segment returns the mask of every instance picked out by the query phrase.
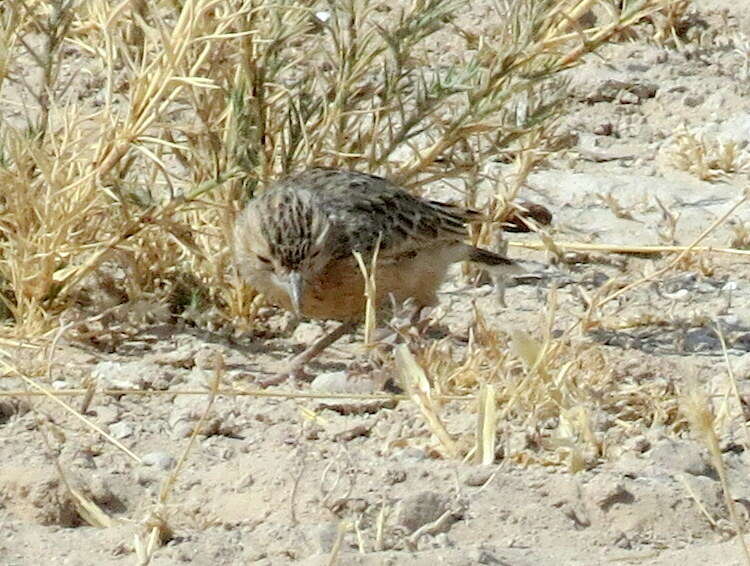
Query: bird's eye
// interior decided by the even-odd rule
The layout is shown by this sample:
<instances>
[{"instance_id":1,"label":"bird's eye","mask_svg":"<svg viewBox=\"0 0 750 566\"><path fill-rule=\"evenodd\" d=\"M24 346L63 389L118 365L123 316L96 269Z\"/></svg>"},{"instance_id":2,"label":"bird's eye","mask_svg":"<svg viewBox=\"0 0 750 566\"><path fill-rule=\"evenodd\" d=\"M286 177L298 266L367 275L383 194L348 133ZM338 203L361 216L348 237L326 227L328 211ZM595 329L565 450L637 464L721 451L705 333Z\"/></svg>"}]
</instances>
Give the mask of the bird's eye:
<instances>
[{"instance_id":1,"label":"bird's eye","mask_svg":"<svg viewBox=\"0 0 750 566\"><path fill-rule=\"evenodd\" d=\"M261 263L269 265L271 264L271 260L269 258L262 256L257 256L258 259Z\"/></svg>"}]
</instances>

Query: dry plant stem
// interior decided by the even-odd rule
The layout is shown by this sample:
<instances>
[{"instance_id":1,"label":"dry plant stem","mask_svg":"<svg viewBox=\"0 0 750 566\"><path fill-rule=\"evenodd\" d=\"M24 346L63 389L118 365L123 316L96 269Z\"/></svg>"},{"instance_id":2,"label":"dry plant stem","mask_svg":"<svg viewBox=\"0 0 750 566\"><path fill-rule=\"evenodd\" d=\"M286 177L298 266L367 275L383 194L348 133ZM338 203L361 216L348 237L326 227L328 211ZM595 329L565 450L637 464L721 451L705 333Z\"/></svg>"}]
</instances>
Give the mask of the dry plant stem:
<instances>
[{"instance_id":1,"label":"dry plant stem","mask_svg":"<svg viewBox=\"0 0 750 566\"><path fill-rule=\"evenodd\" d=\"M288 367L277 375L273 377L258 381L263 386L277 385L301 373L306 365L342 337L356 328L357 323L353 322L342 322L330 332L321 338L307 349L292 359Z\"/></svg>"},{"instance_id":2,"label":"dry plant stem","mask_svg":"<svg viewBox=\"0 0 750 566\"><path fill-rule=\"evenodd\" d=\"M750 453L750 431L748 428L743 409L743 403L740 395L736 377L730 360L728 354L725 337L719 321L715 321L715 328L722 347L722 351L733 395L737 404L738 416L743 432L745 440L745 444L744 448L746 453Z\"/></svg>"},{"instance_id":3,"label":"dry plant stem","mask_svg":"<svg viewBox=\"0 0 750 566\"><path fill-rule=\"evenodd\" d=\"M375 523L375 539L374 548L375 552L382 552L385 548L384 539L387 514L386 499L383 498Z\"/></svg>"},{"instance_id":4,"label":"dry plant stem","mask_svg":"<svg viewBox=\"0 0 750 566\"><path fill-rule=\"evenodd\" d=\"M475 463L485 465L489 465L493 463L495 459L495 447L497 434L496 395L495 387L491 384L482 383L478 398L477 421L477 429L475 451Z\"/></svg>"},{"instance_id":5,"label":"dry plant stem","mask_svg":"<svg viewBox=\"0 0 750 566\"><path fill-rule=\"evenodd\" d=\"M687 491L698 507L701 512L706 518L710 525L714 528L718 528L718 524L708 511L703 503L702 503L684 475L680 474L677 476Z\"/></svg>"},{"instance_id":6,"label":"dry plant stem","mask_svg":"<svg viewBox=\"0 0 750 566\"><path fill-rule=\"evenodd\" d=\"M614 244L591 244L576 242L561 242L553 241L554 245L563 250L588 251L596 251L606 253L633 254L641 255L648 254L678 253L687 251L689 253L717 253L742 256L750 256L750 250L746 250L730 248L705 246L633 246ZM543 251L547 249L546 243L533 242L509 241L507 246Z\"/></svg>"},{"instance_id":7,"label":"dry plant stem","mask_svg":"<svg viewBox=\"0 0 750 566\"><path fill-rule=\"evenodd\" d=\"M707 435L707 439L714 464L719 475L726 504L735 527L739 544L747 566L750 566L750 551L745 540L744 535L743 524L738 512L734 499L731 494L725 466L722 457L718 439L712 429L711 434Z\"/></svg>"},{"instance_id":8,"label":"dry plant stem","mask_svg":"<svg viewBox=\"0 0 750 566\"><path fill-rule=\"evenodd\" d=\"M442 446L447 456L453 460L459 456L459 449L437 413L433 398L431 394L430 385L423 369L417 362L405 344L400 344L396 350L396 361L402 382L410 397L419 408L427 424Z\"/></svg>"},{"instance_id":9,"label":"dry plant stem","mask_svg":"<svg viewBox=\"0 0 750 566\"><path fill-rule=\"evenodd\" d=\"M377 323L377 316L375 300L377 296L376 279L377 262L381 244L382 232L378 237L376 245L371 258L369 272L362 256L358 251L354 251L353 253L363 277L365 284L365 289L364 291L366 303L364 326L364 341L365 347L371 347Z\"/></svg>"},{"instance_id":10,"label":"dry plant stem","mask_svg":"<svg viewBox=\"0 0 750 566\"><path fill-rule=\"evenodd\" d=\"M85 22L74 19L69 3L53 3L59 22L34 3L22 2L30 21L3 39L0 80L22 84L28 70L16 62L25 45L42 87L26 85L36 107L29 110L32 120L43 125L32 144L23 130L4 123L13 146L0 166L0 199L11 203L0 229L0 266L0 297L26 335L46 332L54 318L69 305L80 283L106 261L117 262L120 253L131 261L152 254L165 260L137 274L127 299L171 281L176 269L190 268L228 319L253 316L240 285L226 278L224 266L214 260L226 231L218 220L230 217L240 199L271 178L304 165L342 166L388 174L417 187L430 179L461 176L501 150L546 154L551 122L564 111L566 97L561 73L604 44L610 36L651 13L656 0L650 0L625 13L611 10L595 25L576 23L575 15L590 9L593 0L497 2L498 28L448 70L441 67L424 48L427 38L451 29L449 22L468 3L443 0L410 3L399 17L380 23L373 2L337 2L327 22L314 21L315 3L262 0L234 5L212 0L189 0L162 4L94 2ZM66 61L65 44L82 51L94 69L103 69L103 105L94 111L70 104L58 94L76 88L61 84ZM163 195L186 193L192 183L219 178L234 169L243 178L200 202L190 195L162 206ZM33 51L28 29L47 35L47 45ZM194 245L176 245L181 229L195 235ZM71 218L93 218L82 225ZM12 195L29 195L24 204Z\"/></svg>"},{"instance_id":11,"label":"dry plant stem","mask_svg":"<svg viewBox=\"0 0 750 566\"><path fill-rule=\"evenodd\" d=\"M750 554L743 533L743 523L738 513L736 505L731 493L725 465L723 459L718 437L715 428L716 420L706 396L694 383L683 403L683 411L693 430L705 443L709 451L712 463L718 473L726 506L729 512L730 517L736 531L738 541L747 566L750 566Z\"/></svg>"},{"instance_id":12,"label":"dry plant stem","mask_svg":"<svg viewBox=\"0 0 750 566\"><path fill-rule=\"evenodd\" d=\"M303 455L302 464L296 474L295 473L292 477L293 482L290 494L290 524L295 527L298 523L296 513L296 497L301 479L305 471L306 463Z\"/></svg>"},{"instance_id":13,"label":"dry plant stem","mask_svg":"<svg viewBox=\"0 0 750 566\"><path fill-rule=\"evenodd\" d=\"M217 360L213 378L205 410L193 430L188 443L182 453L174 468L161 488L158 501L162 504L166 504L179 474L187 459L196 441L198 435L203 428L220 389L221 381L224 371L223 359Z\"/></svg>"},{"instance_id":14,"label":"dry plant stem","mask_svg":"<svg viewBox=\"0 0 750 566\"><path fill-rule=\"evenodd\" d=\"M407 546L411 551L417 551L419 539L424 535L439 532L444 529L447 523L448 519L450 519L454 513L454 510L449 509L442 514L439 518L429 523L424 525L415 531L407 540Z\"/></svg>"},{"instance_id":15,"label":"dry plant stem","mask_svg":"<svg viewBox=\"0 0 750 566\"><path fill-rule=\"evenodd\" d=\"M173 199L160 207L153 207L145 211L126 225L119 234L115 235L108 241L100 244L99 250L95 253L79 268L65 278L61 280L59 290L50 298L60 300L66 297L72 287L78 283L100 265L108 253L127 240L139 234L144 228L172 215L183 206L196 200L204 194L236 176L236 172L229 172L216 179L203 184L183 197Z\"/></svg>"},{"instance_id":16,"label":"dry plant stem","mask_svg":"<svg viewBox=\"0 0 750 566\"><path fill-rule=\"evenodd\" d=\"M165 508L171 495L179 475L196 441L197 437L206 421L216 398L224 371L223 359L218 358L215 362L214 378L213 378L206 407L198 422L194 428L187 444L175 466L162 485L159 494L158 503L161 508ZM162 531L163 521L155 521L154 525L148 532L148 536L145 544L137 533L134 538L134 545L139 564L144 566L150 563L153 554L158 548L162 539Z\"/></svg>"},{"instance_id":17,"label":"dry plant stem","mask_svg":"<svg viewBox=\"0 0 750 566\"><path fill-rule=\"evenodd\" d=\"M224 396L245 396L261 398L288 398L311 399L334 399L384 401L402 401L411 399L408 395L404 395L380 393L367 394L327 393L316 393L296 391L276 391L220 389L216 394ZM99 392L104 395L118 396L129 395L153 396L206 395L207 390L148 390L126 389L106 389ZM57 396L61 397L70 396L82 396L87 394L88 389L66 389L44 392L21 390L6 390L0 391L0 398L7 397L16 397ZM437 401L454 401L477 402L477 395L435 395L430 397Z\"/></svg>"},{"instance_id":18,"label":"dry plant stem","mask_svg":"<svg viewBox=\"0 0 750 566\"><path fill-rule=\"evenodd\" d=\"M707 228L686 248L680 253L668 264L664 267L634 282L627 285L596 303L596 308L599 309L605 304L619 297L637 287L652 280L657 278L673 269L685 257L694 250L694 248L712 232L725 222L736 210L746 203L749 197L747 193L736 202L728 211L715 221Z\"/></svg>"},{"instance_id":19,"label":"dry plant stem","mask_svg":"<svg viewBox=\"0 0 750 566\"><path fill-rule=\"evenodd\" d=\"M36 390L41 394L49 398L81 422L86 426L100 435L138 464L142 463L140 458L121 443L106 432L97 425L89 420L69 405L63 401L54 393L43 387L24 375L16 368L1 360L0 362L5 368L5 370L21 379L28 385ZM80 390L84 392L87 390Z\"/></svg>"},{"instance_id":20,"label":"dry plant stem","mask_svg":"<svg viewBox=\"0 0 750 566\"><path fill-rule=\"evenodd\" d=\"M337 527L337 534L330 555L327 565L330 566L334 566L338 563L344 537L351 528L351 523L347 520L342 520Z\"/></svg>"}]
</instances>

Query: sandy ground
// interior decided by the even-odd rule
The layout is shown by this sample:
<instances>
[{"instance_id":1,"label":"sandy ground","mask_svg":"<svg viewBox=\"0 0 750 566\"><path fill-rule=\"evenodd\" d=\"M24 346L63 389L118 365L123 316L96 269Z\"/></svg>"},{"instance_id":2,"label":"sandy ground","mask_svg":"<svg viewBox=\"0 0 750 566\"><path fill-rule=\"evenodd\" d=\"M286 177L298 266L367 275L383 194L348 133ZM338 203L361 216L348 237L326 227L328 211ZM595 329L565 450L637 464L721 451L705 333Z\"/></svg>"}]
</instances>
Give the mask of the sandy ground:
<instances>
[{"instance_id":1,"label":"sandy ground","mask_svg":"<svg viewBox=\"0 0 750 566\"><path fill-rule=\"evenodd\" d=\"M100 388L147 389L152 395L96 395L84 415L135 454L139 463L49 401L0 397L0 563L14 566L50 563L71 565L136 563L134 539L162 519L172 531L165 545L155 552L151 564L330 564L332 550L338 553L337 564L464 565L740 564L744 561L723 496L719 475L705 448L677 417L677 392L697 382L721 401L730 384L715 325L722 327L743 400L750 392L750 270L742 257L714 255L688 263L608 306L608 318L598 330L572 338L575 346L606 359L607 387L592 414L599 453L587 455L581 470L573 474L561 440L554 448L561 422L525 426L522 418L500 423L498 457L491 467L442 458L424 420L411 402L328 400L218 396L207 412L207 395L174 395L169 392L206 390L217 353L225 360L221 386L251 391L255 377L269 375L322 331L323 324L308 322L292 327L287 316L269 309L266 333L229 337L175 321L139 328L109 353L62 342L54 353L53 388L84 387L92 378ZM534 173L524 196L550 206L556 217L551 233L557 240L630 245L687 244L733 205L747 186L746 170L706 182L680 167L676 153L681 135L691 131L712 147L731 140L738 144L737 164L750 157L750 85L748 77L750 14L736 2L717 0L699 3L703 39L672 50L637 40L611 46L572 72L572 105L561 131L577 136L574 146ZM609 276L631 280L665 265L664 258L614 256L593 252L578 256L538 282L508 287L504 308L488 282L476 286L457 271L440 293L440 340L462 356L476 328L475 311L505 340L514 328L535 333L544 320L550 287L558 286L556 330L561 331L584 314L583 293L594 293ZM341 372L362 358L361 336L342 340L310 368L316 380L299 391L369 391L394 368L346 379ZM742 428L730 419L717 428L730 488L742 523L750 523L750 468ZM455 400L440 408L451 434L470 439L476 423L474 408ZM716 246L742 245L743 221L750 221L750 206L744 206L705 243ZM160 494L204 413L206 418L165 506L157 505ZM108 528L89 527L71 493L80 493L112 521ZM546 256L511 246L510 255L545 262ZM17 359L32 364L36 354L18 353ZM21 383L5 379L3 389L21 389ZM642 415L622 421L628 406Z\"/></svg>"}]
</instances>

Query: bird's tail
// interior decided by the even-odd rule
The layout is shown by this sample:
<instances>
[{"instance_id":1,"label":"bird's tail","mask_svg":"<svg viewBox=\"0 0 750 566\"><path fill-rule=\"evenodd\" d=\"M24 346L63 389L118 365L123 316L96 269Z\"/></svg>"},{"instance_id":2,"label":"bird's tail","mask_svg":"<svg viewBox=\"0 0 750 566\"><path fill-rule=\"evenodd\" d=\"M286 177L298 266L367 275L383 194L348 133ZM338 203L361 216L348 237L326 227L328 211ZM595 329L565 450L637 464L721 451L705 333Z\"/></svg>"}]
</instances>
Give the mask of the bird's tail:
<instances>
[{"instance_id":1,"label":"bird's tail","mask_svg":"<svg viewBox=\"0 0 750 566\"><path fill-rule=\"evenodd\" d=\"M518 263L501 255L488 250L472 246L469 246L469 261L478 263L493 267L497 267L502 273L510 275L519 275L527 272Z\"/></svg>"}]
</instances>

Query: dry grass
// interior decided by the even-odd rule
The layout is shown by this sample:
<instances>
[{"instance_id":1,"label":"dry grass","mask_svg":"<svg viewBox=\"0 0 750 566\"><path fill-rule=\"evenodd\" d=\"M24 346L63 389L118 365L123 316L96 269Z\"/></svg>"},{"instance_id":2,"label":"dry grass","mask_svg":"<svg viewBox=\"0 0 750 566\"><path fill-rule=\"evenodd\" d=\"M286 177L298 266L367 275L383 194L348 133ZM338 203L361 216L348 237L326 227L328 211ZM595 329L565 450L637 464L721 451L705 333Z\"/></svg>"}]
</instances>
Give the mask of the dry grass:
<instances>
[{"instance_id":1,"label":"dry grass","mask_svg":"<svg viewBox=\"0 0 750 566\"><path fill-rule=\"evenodd\" d=\"M53 329L60 314L83 305L91 313L119 304L168 304L171 310L222 326L253 318L253 296L231 273L227 245L230 222L242 201L270 178L310 164L351 167L387 174L415 189L435 179L481 180L484 161L499 154L519 161L519 175L490 207L499 218L534 164L554 147L553 121L564 109L565 84L558 75L621 31L653 13L662 4L651 0L622 12L613 5L607 17L582 28L569 18L590 3L582 1L498 3L499 24L480 36L461 28L455 18L462 3L451 0L416 1L396 10L372 2L225 2L194 0L183 4L27 3L16 0L0 19L2 102L5 118L0 125L0 295L14 335L35 336ZM435 52L435 45L456 45L454 57Z\"/></svg>"},{"instance_id":2,"label":"dry grass","mask_svg":"<svg viewBox=\"0 0 750 566\"><path fill-rule=\"evenodd\" d=\"M672 165L677 169L686 171L704 181L712 181L727 178L728 175L745 172L750 165L750 158L746 151L740 149L736 143L711 140L706 137L686 131L676 137L674 145L669 151Z\"/></svg>"}]
</instances>

